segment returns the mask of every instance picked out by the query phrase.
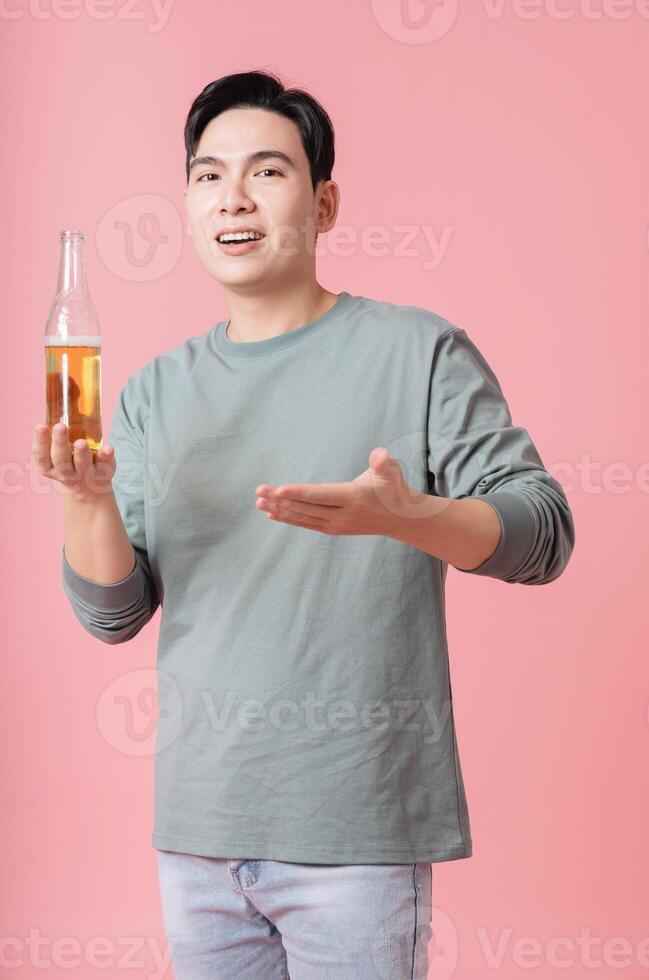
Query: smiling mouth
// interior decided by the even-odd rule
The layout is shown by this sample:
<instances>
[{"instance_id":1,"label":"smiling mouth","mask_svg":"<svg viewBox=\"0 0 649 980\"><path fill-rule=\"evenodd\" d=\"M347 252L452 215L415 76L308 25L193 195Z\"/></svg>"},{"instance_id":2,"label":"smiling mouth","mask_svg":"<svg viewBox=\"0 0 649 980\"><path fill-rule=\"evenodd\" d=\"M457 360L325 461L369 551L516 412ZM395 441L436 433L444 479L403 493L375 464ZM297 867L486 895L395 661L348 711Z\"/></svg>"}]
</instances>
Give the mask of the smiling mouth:
<instances>
[{"instance_id":1,"label":"smiling mouth","mask_svg":"<svg viewBox=\"0 0 649 980\"><path fill-rule=\"evenodd\" d=\"M236 233L225 233L219 236L214 236L218 244L244 244L250 242L259 241L266 237L264 234L259 232L249 233L245 233L245 237L231 237Z\"/></svg>"},{"instance_id":2,"label":"smiling mouth","mask_svg":"<svg viewBox=\"0 0 649 980\"><path fill-rule=\"evenodd\" d=\"M214 240L221 254L231 257L244 257L253 253L259 249L265 240L266 235L261 235L261 237L227 241L221 242L217 236Z\"/></svg>"}]
</instances>

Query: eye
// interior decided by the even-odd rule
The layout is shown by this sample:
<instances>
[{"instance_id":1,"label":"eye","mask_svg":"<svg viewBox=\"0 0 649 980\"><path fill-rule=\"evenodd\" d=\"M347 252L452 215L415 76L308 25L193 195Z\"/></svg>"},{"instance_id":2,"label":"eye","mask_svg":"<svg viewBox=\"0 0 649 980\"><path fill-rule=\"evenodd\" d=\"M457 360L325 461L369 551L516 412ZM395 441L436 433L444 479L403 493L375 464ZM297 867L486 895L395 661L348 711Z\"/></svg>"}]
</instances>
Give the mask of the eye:
<instances>
[{"instance_id":1,"label":"eye","mask_svg":"<svg viewBox=\"0 0 649 980\"><path fill-rule=\"evenodd\" d=\"M204 178L209 177L214 177L220 179L219 175L212 172L208 172L198 177L196 182L212 182L210 181L205 181ZM259 173L268 173L276 175L281 176L281 174L277 169L273 168L265 168Z\"/></svg>"}]
</instances>

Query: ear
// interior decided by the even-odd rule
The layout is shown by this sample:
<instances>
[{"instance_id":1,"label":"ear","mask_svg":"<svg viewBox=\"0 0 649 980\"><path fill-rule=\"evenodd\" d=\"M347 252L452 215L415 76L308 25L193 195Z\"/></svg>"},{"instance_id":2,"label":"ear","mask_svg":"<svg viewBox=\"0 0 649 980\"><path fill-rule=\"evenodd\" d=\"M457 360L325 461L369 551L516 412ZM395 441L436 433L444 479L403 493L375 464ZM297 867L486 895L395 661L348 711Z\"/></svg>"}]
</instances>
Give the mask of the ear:
<instances>
[{"instance_id":1,"label":"ear","mask_svg":"<svg viewBox=\"0 0 649 980\"><path fill-rule=\"evenodd\" d=\"M324 181L320 189L319 198L317 208L317 232L328 232L335 224L340 204L340 188L334 180Z\"/></svg>"}]
</instances>

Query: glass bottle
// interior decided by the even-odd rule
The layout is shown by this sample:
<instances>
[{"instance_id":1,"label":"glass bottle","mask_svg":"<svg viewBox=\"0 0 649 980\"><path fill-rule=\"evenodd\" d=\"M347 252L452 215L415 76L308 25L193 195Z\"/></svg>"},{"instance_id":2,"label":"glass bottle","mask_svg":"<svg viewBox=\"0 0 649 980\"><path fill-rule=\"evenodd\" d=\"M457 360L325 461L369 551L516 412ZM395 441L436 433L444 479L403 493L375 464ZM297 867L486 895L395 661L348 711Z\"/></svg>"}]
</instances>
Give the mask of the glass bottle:
<instances>
[{"instance_id":1,"label":"glass bottle","mask_svg":"<svg viewBox=\"0 0 649 980\"><path fill-rule=\"evenodd\" d=\"M84 233L76 230L65 230L60 233L60 257L57 288L48 316L45 333L46 395L46 423L51 430L56 423L63 422L68 428L70 448L74 453L74 441L84 437L93 453L102 445L101 400L101 335L96 313L86 282L84 259Z\"/></svg>"}]
</instances>

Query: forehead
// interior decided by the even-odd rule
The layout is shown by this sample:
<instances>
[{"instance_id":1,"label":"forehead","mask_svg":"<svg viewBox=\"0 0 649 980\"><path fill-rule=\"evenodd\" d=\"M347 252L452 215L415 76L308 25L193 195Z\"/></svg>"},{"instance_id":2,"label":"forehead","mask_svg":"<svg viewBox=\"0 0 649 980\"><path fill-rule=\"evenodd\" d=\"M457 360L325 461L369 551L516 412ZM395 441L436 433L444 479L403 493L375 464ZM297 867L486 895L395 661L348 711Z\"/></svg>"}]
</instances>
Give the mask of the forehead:
<instances>
[{"instance_id":1,"label":"forehead","mask_svg":"<svg viewBox=\"0 0 649 980\"><path fill-rule=\"evenodd\" d=\"M287 153L297 164L306 163L306 157L298 128L291 120L275 112L256 108L237 108L227 110L211 120L205 128L195 149L195 156L209 154L223 158L227 162L235 162L246 154L264 147L272 146Z\"/></svg>"}]
</instances>

